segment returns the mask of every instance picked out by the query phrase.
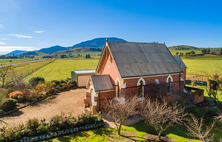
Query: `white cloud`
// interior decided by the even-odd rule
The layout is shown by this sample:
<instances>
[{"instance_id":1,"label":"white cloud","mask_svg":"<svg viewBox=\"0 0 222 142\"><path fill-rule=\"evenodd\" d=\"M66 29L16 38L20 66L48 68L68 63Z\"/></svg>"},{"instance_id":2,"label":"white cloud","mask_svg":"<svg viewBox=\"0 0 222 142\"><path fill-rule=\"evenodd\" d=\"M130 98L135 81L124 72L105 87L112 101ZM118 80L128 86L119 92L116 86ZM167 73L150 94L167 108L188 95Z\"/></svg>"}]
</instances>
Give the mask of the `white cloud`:
<instances>
[{"instance_id":1,"label":"white cloud","mask_svg":"<svg viewBox=\"0 0 222 142\"><path fill-rule=\"evenodd\" d=\"M1 38L1 40L7 40L9 38Z\"/></svg>"},{"instance_id":2,"label":"white cloud","mask_svg":"<svg viewBox=\"0 0 222 142\"><path fill-rule=\"evenodd\" d=\"M31 36L22 35L16 34L9 34L9 36L13 36L19 38L34 38Z\"/></svg>"},{"instance_id":3,"label":"white cloud","mask_svg":"<svg viewBox=\"0 0 222 142\"><path fill-rule=\"evenodd\" d=\"M34 33L42 33L46 31L44 31L34 31Z\"/></svg>"},{"instance_id":4,"label":"white cloud","mask_svg":"<svg viewBox=\"0 0 222 142\"><path fill-rule=\"evenodd\" d=\"M0 23L0 30L3 26L2 23L1 25Z\"/></svg>"},{"instance_id":5,"label":"white cloud","mask_svg":"<svg viewBox=\"0 0 222 142\"><path fill-rule=\"evenodd\" d=\"M0 46L0 55L2 55L6 54L15 50L24 50L29 51L36 50L32 47L20 46Z\"/></svg>"},{"instance_id":6,"label":"white cloud","mask_svg":"<svg viewBox=\"0 0 222 142\"><path fill-rule=\"evenodd\" d=\"M6 43L2 42L0 42L0 45L6 45Z\"/></svg>"}]
</instances>

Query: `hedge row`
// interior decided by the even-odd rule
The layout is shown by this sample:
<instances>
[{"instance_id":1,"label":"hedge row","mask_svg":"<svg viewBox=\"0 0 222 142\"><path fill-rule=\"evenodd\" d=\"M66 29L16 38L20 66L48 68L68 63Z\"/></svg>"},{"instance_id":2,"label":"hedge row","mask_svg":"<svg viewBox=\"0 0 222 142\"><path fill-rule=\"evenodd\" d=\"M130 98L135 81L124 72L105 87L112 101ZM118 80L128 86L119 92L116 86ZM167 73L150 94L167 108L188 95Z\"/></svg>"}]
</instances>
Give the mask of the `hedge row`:
<instances>
[{"instance_id":1,"label":"hedge row","mask_svg":"<svg viewBox=\"0 0 222 142\"><path fill-rule=\"evenodd\" d=\"M60 114L62 115L57 115L53 117L47 121L45 119L39 120L36 118L30 119L25 123L20 123L16 125L10 125L2 126L0 129L0 142L9 142L18 140L21 141L26 140L31 141L37 139L37 137L39 141L39 136L40 134L43 139L44 137L42 136L47 136L47 138L50 138L62 135L63 134L67 134L90 129L100 127L103 121L103 120L100 114L100 113L94 115L90 112L87 112L83 113L77 117L72 116L71 114L67 115L63 113Z\"/></svg>"},{"instance_id":2,"label":"hedge row","mask_svg":"<svg viewBox=\"0 0 222 142\"><path fill-rule=\"evenodd\" d=\"M66 129L50 133L51 134L47 134L31 137L26 138L15 141L16 142L31 142L44 140L58 137L63 136L69 134L71 134L76 133L81 131L90 130L103 127L106 124L103 122L97 122L99 123L94 123L78 127L74 128Z\"/></svg>"}]
</instances>

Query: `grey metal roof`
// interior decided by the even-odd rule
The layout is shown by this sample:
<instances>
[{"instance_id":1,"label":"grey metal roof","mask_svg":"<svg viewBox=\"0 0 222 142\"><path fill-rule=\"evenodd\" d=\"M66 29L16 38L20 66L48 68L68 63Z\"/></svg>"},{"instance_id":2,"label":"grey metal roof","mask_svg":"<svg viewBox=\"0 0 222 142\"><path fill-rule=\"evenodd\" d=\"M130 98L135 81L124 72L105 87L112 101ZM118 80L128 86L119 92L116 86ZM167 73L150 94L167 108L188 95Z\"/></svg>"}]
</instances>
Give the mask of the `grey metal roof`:
<instances>
[{"instance_id":1,"label":"grey metal roof","mask_svg":"<svg viewBox=\"0 0 222 142\"><path fill-rule=\"evenodd\" d=\"M174 57L178 64L181 68L187 68L185 64L182 60L178 55L174 55Z\"/></svg>"},{"instance_id":2,"label":"grey metal roof","mask_svg":"<svg viewBox=\"0 0 222 142\"><path fill-rule=\"evenodd\" d=\"M95 73L96 70L94 69L92 70L75 70L73 71L77 74L89 74L87 73L91 74L89 73Z\"/></svg>"},{"instance_id":3,"label":"grey metal roof","mask_svg":"<svg viewBox=\"0 0 222 142\"><path fill-rule=\"evenodd\" d=\"M168 49L165 44L151 43L145 43L129 42L125 42L107 41L112 54L114 58L121 77L145 76L150 75L157 75L162 74L177 73L182 72L182 70Z\"/></svg>"},{"instance_id":4,"label":"grey metal roof","mask_svg":"<svg viewBox=\"0 0 222 142\"><path fill-rule=\"evenodd\" d=\"M98 91L109 90L113 90L114 88L109 75L91 75L91 79L96 93Z\"/></svg>"}]
</instances>

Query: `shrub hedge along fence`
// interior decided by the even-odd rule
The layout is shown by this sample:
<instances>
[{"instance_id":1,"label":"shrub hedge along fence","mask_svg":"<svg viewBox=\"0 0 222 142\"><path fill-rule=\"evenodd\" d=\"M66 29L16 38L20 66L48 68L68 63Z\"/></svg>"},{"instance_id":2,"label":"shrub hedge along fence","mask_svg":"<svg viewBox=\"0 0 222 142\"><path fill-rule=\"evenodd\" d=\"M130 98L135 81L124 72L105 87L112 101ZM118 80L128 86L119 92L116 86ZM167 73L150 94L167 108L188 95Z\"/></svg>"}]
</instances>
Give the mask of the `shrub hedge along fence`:
<instances>
[{"instance_id":1,"label":"shrub hedge along fence","mask_svg":"<svg viewBox=\"0 0 222 142\"><path fill-rule=\"evenodd\" d=\"M66 115L63 113L60 115L55 116L50 119L46 122L45 118L39 121L37 118L30 119L25 123L21 123L17 125L6 126L2 126L0 129L0 142L9 142L13 141L20 142L30 142L44 140L64 135L75 133L81 131L93 129L102 127L104 124L103 120L100 114L100 113L94 115L90 112L87 112L83 113L77 117L75 117L70 114L71 115Z\"/></svg>"}]
</instances>

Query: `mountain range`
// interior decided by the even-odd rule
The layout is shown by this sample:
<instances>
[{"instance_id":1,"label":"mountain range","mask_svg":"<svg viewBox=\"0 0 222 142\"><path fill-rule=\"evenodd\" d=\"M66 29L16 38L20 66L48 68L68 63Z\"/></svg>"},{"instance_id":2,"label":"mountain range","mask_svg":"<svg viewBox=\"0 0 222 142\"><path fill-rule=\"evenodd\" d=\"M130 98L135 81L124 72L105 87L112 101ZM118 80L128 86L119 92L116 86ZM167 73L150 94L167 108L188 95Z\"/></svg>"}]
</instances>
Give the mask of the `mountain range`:
<instances>
[{"instance_id":1,"label":"mountain range","mask_svg":"<svg viewBox=\"0 0 222 142\"><path fill-rule=\"evenodd\" d=\"M112 37L109 37L105 38L97 38L90 40L84 41L80 43L74 45L70 47L63 47L58 45L46 48L43 48L37 51L32 51L16 50L11 52L7 54L4 55L7 56L14 56L12 55L18 56L24 54L22 55L26 55L30 53L28 52L32 52L33 55L33 52L38 52L47 54L51 54L55 52L69 50L67 49L73 48L84 47L88 47L101 48L99 50L91 48L87 49L89 52L89 49L93 51L100 51L102 50L101 47L103 47L105 43L106 39L108 39L110 41L115 41L128 42L125 40L120 38ZM82 49L80 50L86 50L86 48Z\"/></svg>"}]
</instances>

